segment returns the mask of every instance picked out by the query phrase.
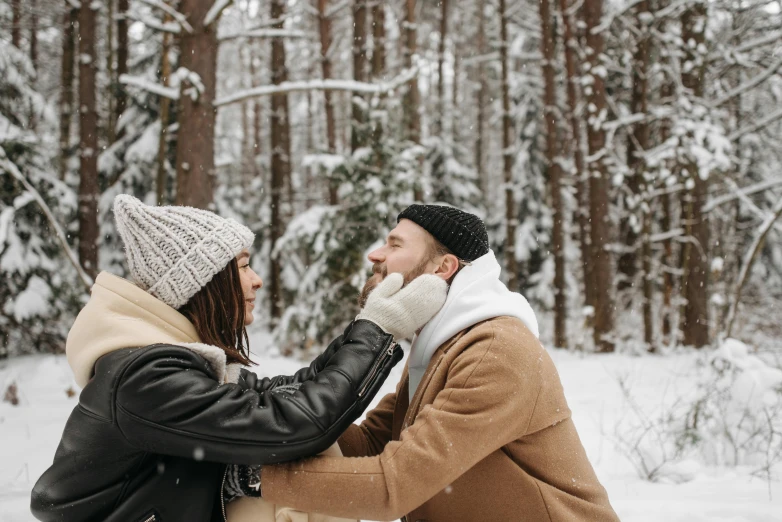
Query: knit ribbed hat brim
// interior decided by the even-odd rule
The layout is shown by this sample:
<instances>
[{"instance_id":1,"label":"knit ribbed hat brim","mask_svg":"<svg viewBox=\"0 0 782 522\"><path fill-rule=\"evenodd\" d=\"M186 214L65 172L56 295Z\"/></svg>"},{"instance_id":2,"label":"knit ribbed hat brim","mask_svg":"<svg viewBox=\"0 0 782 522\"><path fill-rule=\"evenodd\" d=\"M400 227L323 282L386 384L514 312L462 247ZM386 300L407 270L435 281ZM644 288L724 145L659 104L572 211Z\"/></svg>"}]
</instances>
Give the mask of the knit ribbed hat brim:
<instances>
[{"instance_id":1,"label":"knit ribbed hat brim","mask_svg":"<svg viewBox=\"0 0 782 522\"><path fill-rule=\"evenodd\" d=\"M474 215L456 208L443 205L431 205L413 204L398 215L397 223L402 219L409 219L423 228L458 257L465 261L472 261L486 254L490 249L486 227L482 220Z\"/></svg>"},{"instance_id":2,"label":"knit ribbed hat brim","mask_svg":"<svg viewBox=\"0 0 782 522\"><path fill-rule=\"evenodd\" d=\"M231 219L222 217L205 210L181 206L148 206L130 195L118 195L114 201L114 213L118 231L125 245L128 266L132 276L140 287L167 304L177 309L184 305L233 259L243 250L250 247L255 239L251 230Z\"/></svg>"}]
</instances>

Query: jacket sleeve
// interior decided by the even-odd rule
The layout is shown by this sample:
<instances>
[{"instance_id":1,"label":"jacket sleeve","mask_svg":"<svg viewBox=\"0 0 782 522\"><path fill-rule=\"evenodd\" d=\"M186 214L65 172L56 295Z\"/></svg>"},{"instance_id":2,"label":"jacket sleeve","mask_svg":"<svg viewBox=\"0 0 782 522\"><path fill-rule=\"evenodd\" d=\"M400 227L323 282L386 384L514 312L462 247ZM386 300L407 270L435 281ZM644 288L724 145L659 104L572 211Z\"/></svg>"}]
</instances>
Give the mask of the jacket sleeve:
<instances>
[{"instance_id":1,"label":"jacket sleeve","mask_svg":"<svg viewBox=\"0 0 782 522\"><path fill-rule=\"evenodd\" d=\"M260 392L234 384L219 384L213 371L202 357L182 347L162 345L142 350L139 356L125 366L116 386L115 407L117 425L130 443L146 451L225 463L262 464L285 461L319 453L334 443L341 432L362 413L392 368L401 358L401 349L394 344L391 336L369 321L355 321L345 332L342 344L317 374L297 387L286 387Z\"/></svg>"},{"instance_id":2,"label":"jacket sleeve","mask_svg":"<svg viewBox=\"0 0 782 522\"><path fill-rule=\"evenodd\" d=\"M398 392L398 388L396 393L387 394L374 409L367 413L365 420L359 425L353 424L341 435L338 442L344 456L349 457L366 457L379 455L392 438L393 418Z\"/></svg>"},{"instance_id":3,"label":"jacket sleeve","mask_svg":"<svg viewBox=\"0 0 782 522\"><path fill-rule=\"evenodd\" d=\"M301 369L291 376L276 376L271 378L267 377L261 378L254 373L245 369L241 370L238 384L244 388L253 390L257 392L264 392L282 386L301 383L311 380L321 371L325 368L326 364L342 344L342 336L339 336L330 343L326 350L322 353L307 367Z\"/></svg>"},{"instance_id":4,"label":"jacket sleeve","mask_svg":"<svg viewBox=\"0 0 782 522\"><path fill-rule=\"evenodd\" d=\"M380 456L365 458L344 458L320 456L302 461L263 467L261 473L261 487L266 500L301 510L348 518L383 520L397 519L422 505L487 456L534 428L532 420L541 387L541 366L551 361L536 350L545 351L529 333L533 357L517 358L500 341L494 343L490 332L457 357L450 366L446 384L432 404L423 408L411 426L402 432L400 440L389 442Z\"/></svg>"}]
</instances>

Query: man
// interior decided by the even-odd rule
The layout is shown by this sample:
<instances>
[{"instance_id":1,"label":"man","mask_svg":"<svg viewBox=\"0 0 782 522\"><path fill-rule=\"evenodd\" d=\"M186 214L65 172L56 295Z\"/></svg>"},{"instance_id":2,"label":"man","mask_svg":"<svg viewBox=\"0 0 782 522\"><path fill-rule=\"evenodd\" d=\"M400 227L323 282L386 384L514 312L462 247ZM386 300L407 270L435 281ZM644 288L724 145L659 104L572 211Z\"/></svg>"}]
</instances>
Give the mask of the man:
<instances>
[{"instance_id":1,"label":"man","mask_svg":"<svg viewBox=\"0 0 782 522\"><path fill-rule=\"evenodd\" d=\"M500 268L489 247L485 226L476 216L450 207L414 204L399 215L397 227L388 235L385 245L369 254L375 270L362 295L362 300L389 273L402 272L407 282L421 274L435 274L451 284L445 306L415 337L406 369L395 393L387 395L361 425L351 425L338 441L344 457L321 456L298 462L265 466L260 470L260 494L268 500L307 511L351 518L439 522L468 521L618 521L604 488L600 485L577 434L556 369L537 337L537 321L524 297L509 291L499 279Z\"/></svg>"}]
</instances>

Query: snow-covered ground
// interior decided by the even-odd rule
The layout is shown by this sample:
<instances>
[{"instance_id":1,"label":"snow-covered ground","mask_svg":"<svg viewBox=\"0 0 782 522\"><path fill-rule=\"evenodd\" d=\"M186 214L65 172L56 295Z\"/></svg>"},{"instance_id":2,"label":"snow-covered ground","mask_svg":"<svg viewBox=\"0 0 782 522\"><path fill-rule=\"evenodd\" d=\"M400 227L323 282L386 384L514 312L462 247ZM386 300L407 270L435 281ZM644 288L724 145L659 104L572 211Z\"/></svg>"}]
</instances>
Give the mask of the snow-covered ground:
<instances>
[{"instance_id":1,"label":"snow-covered ground","mask_svg":"<svg viewBox=\"0 0 782 522\"><path fill-rule=\"evenodd\" d=\"M672 400L692 392L696 365L699 355L691 352L665 356L585 355L552 350L582 440L602 482L608 491L613 504L623 522L782 522L782 482L763 480L752 475L753 468L705 467L692 463L685 469L691 480L681 483L652 483L640 479L631 463L612 443L618 427L629 421L627 405L620 390L619 381L627 383L635 400L647 413L665 407ZM74 385L65 357L40 355L20 358L0 363L0 385L3 392L13 380L18 384L20 404L16 407L2 401L0 410L0 522L15 522L33 520L28 510L29 493L35 481L50 463L66 420L77 399L65 392ZM295 371L300 366L299 362L277 356L258 355L258 373L271 375ZM386 391L392 391L401 372L401 363L384 386Z\"/></svg>"}]
</instances>

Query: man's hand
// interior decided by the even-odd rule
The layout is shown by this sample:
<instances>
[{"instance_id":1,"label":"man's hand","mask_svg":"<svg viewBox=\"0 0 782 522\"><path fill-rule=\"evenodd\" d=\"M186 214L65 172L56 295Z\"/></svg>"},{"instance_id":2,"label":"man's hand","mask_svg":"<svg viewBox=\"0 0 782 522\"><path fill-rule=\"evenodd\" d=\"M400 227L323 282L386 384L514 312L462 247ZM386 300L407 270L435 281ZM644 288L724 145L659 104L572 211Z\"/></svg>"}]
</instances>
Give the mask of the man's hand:
<instances>
[{"instance_id":1,"label":"man's hand","mask_svg":"<svg viewBox=\"0 0 782 522\"><path fill-rule=\"evenodd\" d=\"M397 339L409 338L435 316L445 302L447 296L448 286L444 280L434 275L429 274L419 276L402 289L404 278L400 273L391 273L370 293L364 308L356 318L372 321Z\"/></svg>"}]
</instances>

